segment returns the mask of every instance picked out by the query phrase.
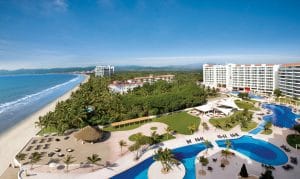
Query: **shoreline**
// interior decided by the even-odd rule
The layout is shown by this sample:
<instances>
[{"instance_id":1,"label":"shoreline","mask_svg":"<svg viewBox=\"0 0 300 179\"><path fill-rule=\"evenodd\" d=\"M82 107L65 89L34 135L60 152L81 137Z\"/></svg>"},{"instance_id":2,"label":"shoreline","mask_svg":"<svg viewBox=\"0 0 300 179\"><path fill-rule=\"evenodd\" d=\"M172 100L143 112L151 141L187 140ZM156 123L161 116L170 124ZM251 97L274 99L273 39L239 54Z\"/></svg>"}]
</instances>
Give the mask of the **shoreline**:
<instances>
[{"instance_id":1,"label":"shoreline","mask_svg":"<svg viewBox=\"0 0 300 179\"><path fill-rule=\"evenodd\" d=\"M48 104L36 112L32 114L17 124L0 135L0 156L2 157L0 161L0 177L9 165L11 162L13 165L13 159L16 154L25 146L28 141L40 131L40 128L36 127L35 124L39 117L44 115L50 111L54 111L57 103L61 101L64 101L71 97L72 92L74 92L79 89L80 84L79 82L79 84L74 87L64 94ZM88 75L84 75L85 78L81 83L85 83L89 80L89 76Z\"/></svg>"}]
</instances>

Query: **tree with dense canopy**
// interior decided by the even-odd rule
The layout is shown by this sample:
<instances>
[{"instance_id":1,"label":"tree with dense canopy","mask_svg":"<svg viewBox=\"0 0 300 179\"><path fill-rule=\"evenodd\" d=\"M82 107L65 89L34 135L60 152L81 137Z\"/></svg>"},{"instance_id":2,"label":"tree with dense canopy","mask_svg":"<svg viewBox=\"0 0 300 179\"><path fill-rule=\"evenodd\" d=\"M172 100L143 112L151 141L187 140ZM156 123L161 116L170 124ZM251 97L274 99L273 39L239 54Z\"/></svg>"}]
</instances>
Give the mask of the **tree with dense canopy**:
<instances>
[{"instance_id":1,"label":"tree with dense canopy","mask_svg":"<svg viewBox=\"0 0 300 179\"><path fill-rule=\"evenodd\" d=\"M162 173L168 173L171 168L172 170L173 165L176 165L180 162L175 158L175 156L170 149L166 148L165 149L159 148L156 152L155 150L155 154L153 158L155 160L161 162L162 166Z\"/></svg>"},{"instance_id":2,"label":"tree with dense canopy","mask_svg":"<svg viewBox=\"0 0 300 179\"><path fill-rule=\"evenodd\" d=\"M128 72L115 75L111 78L99 78L92 76L90 77L89 81L81 85L78 91L72 93L71 98L65 101L59 102L56 106L55 111L48 112L45 116L39 118L37 125L43 128L45 131L50 130L62 133L68 129L77 128L81 128L89 125L93 126L98 125L109 125L110 123L144 116L155 115L166 113L200 105L206 103L206 97L210 94L202 87L197 85L196 82L202 79L200 73L189 72L173 72L176 76L172 83L169 83L161 80L151 84L146 83L141 87L136 88L129 93L122 95L110 92L107 86L114 80L123 80L133 78L131 77L143 76L148 73L139 72L132 73ZM93 110L89 110L91 107Z\"/></svg>"},{"instance_id":3,"label":"tree with dense canopy","mask_svg":"<svg viewBox=\"0 0 300 179\"><path fill-rule=\"evenodd\" d=\"M239 173L241 177L247 178L248 177L248 173L246 167L246 166L247 165L243 164L241 169L240 173Z\"/></svg>"}]
</instances>

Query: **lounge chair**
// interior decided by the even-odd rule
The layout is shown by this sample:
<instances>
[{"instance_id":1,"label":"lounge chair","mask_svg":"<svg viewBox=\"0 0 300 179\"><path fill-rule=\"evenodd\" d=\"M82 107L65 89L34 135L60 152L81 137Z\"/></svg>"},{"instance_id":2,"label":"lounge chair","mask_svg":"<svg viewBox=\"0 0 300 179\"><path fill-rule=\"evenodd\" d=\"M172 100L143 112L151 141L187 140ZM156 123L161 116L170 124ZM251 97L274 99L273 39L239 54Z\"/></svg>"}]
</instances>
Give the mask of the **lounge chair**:
<instances>
[{"instance_id":1,"label":"lounge chair","mask_svg":"<svg viewBox=\"0 0 300 179\"><path fill-rule=\"evenodd\" d=\"M186 139L187 144L192 143L191 140L191 139L187 140Z\"/></svg>"},{"instance_id":2,"label":"lounge chair","mask_svg":"<svg viewBox=\"0 0 300 179\"><path fill-rule=\"evenodd\" d=\"M48 157L52 157L56 154L54 152L50 152L49 154L48 152Z\"/></svg>"},{"instance_id":3,"label":"lounge chair","mask_svg":"<svg viewBox=\"0 0 300 179\"><path fill-rule=\"evenodd\" d=\"M33 140L31 144L35 144L37 141L38 140Z\"/></svg>"},{"instance_id":4,"label":"lounge chair","mask_svg":"<svg viewBox=\"0 0 300 179\"><path fill-rule=\"evenodd\" d=\"M47 142L51 142L52 140L52 138L48 138L47 141Z\"/></svg>"},{"instance_id":5,"label":"lounge chair","mask_svg":"<svg viewBox=\"0 0 300 179\"><path fill-rule=\"evenodd\" d=\"M217 135L218 138L222 138L222 136L221 135Z\"/></svg>"},{"instance_id":6,"label":"lounge chair","mask_svg":"<svg viewBox=\"0 0 300 179\"><path fill-rule=\"evenodd\" d=\"M290 157L291 163L295 165L299 164L298 163L297 158L295 157Z\"/></svg>"}]
</instances>

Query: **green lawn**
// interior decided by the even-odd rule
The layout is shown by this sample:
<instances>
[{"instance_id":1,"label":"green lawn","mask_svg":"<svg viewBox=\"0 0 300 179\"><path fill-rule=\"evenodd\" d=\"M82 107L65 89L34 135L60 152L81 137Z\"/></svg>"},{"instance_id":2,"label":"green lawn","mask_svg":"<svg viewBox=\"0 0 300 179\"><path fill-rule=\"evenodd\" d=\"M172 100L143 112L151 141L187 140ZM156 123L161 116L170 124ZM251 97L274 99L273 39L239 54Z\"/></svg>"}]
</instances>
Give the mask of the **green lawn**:
<instances>
[{"instance_id":1,"label":"green lawn","mask_svg":"<svg viewBox=\"0 0 300 179\"><path fill-rule=\"evenodd\" d=\"M241 130L245 132L249 131L253 129L257 126L257 123L253 121L249 121L251 122L247 123L247 127L245 128L241 128Z\"/></svg>"},{"instance_id":2,"label":"green lawn","mask_svg":"<svg viewBox=\"0 0 300 179\"><path fill-rule=\"evenodd\" d=\"M154 126L154 127L149 128L152 130L157 130L157 127Z\"/></svg>"},{"instance_id":3,"label":"green lawn","mask_svg":"<svg viewBox=\"0 0 300 179\"><path fill-rule=\"evenodd\" d=\"M192 116L188 114L185 112L181 112L179 113L174 113L170 115L165 116L152 120L155 122L161 122L166 124L173 130L180 134L191 135L191 133L188 128L188 126L192 125L196 125L197 128L197 130L200 124L200 119L197 117Z\"/></svg>"},{"instance_id":4,"label":"green lawn","mask_svg":"<svg viewBox=\"0 0 300 179\"><path fill-rule=\"evenodd\" d=\"M160 142L161 142L173 139L176 138L174 136L166 133L161 135L160 136ZM135 140L136 142L136 138L137 134L131 134L133 135L129 136L128 140L129 138L129 140L134 142Z\"/></svg>"},{"instance_id":5,"label":"green lawn","mask_svg":"<svg viewBox=\"0 0 300 179\"><path fill-rule=\"evenodd\" d=\"M268 135L272 134L272 129L266 129L268 130L263 130L261 133L261 134Z\"/></svg>"},{"instance_id":6,"label":"green lawn","mask_svg":"<svg viewBox=\"0 0 300 179\"><path fill-rule=\"evenodd\" d=\"M288 135L286 139L288 144L293 147L296 148L296 145L297 143L299 148L300 146L299 147L300 144L300 135L295 134L292 134Z\"/></svg>"},{"instance_id":7,"label":"green lawn","mask_svg":"<svg viewBox=\"0 0 300 179\"><path fill-rule=\"evenodd\" d=\"M56 132L57 134L58 131L54 128L47 127L46 129L45 127L41 129L38 133L38 135L43 136L41 135L48 134Z\"/></svg>"},{"instance_id":8,"label":"green lawn","mask_svg":"<svg viewBox=\"0 0 300 179\"><path fill-rule=\"evenodd\" d=\"M239 120L235 120L235 117L241 114L244 111L236 111L235 113L230 116L225 117L221 118L211 118L209 121L212 125L225 131L229 131L236 126L240 124L240 122ZM251 121L247 123L247 128L241 128L242 131L248 131L256 127L257 125L257 123L253 121ZM254 114L251 112L250 112L250 113Z\"/></svg>"},{"instance_id":9,"label":"green lawn","mask_svg":"<svg viewBox=\"0 0 300 179\"><path fill-rule=\"evenodd\" d=\"M197 128L199 127L200 123L200 119L197 117L192 116L188 114L185 112L181 112L179 113L175 113L165 116L160 117L152 120L154 122L159 122L167 124L170 128L180 134L191 135L191 133L188 129L188 126L195 124ZM110 132L117 131L124 131L134 129L139 127L146 123L142 123L138 124L134 124L123 127L117 128L115 128L111 126L105 128L102 130L108 131L112 131ZM153 128L150 130L154 130Z\"/></svg>"},{"instance_id":10,"label":"green lawn","mask_svg":"<svg viewBox=\"0 0 300 179\"><path fill-rule=\"evenodd\" d=\"M253 105L256 104L250 101L248 101L242 100L244 101L240 100L235 100L235 103L239 108L251 110L261 110Z\"/></svg>"}]
</instances>

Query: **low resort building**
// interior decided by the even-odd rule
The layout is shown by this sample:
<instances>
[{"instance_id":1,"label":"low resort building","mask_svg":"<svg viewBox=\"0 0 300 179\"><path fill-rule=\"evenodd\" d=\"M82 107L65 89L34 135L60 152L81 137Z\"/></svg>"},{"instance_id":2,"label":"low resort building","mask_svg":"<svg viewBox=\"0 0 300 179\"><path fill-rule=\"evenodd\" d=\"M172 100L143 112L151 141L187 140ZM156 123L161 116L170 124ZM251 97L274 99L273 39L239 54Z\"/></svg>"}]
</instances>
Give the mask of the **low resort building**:
<instances>
[{"instance_id":1,"label":"low resort building","mask_svg":"<svg viewBox=\"0 0 300 179\"><path fill-rule=\"evenodd\" d=\"M108 86L111 92L123 94L127 93L129 91L133 90L134 88L141 87L146 83L153 84L153 83L158 81L161 80L169 82L169 83L172 82L175 76L176 75L160 75L156 76L152 75L150 75L146 77L138 77L124 81L115 81L111 84Z\"/></svg>"}]
</instances>

